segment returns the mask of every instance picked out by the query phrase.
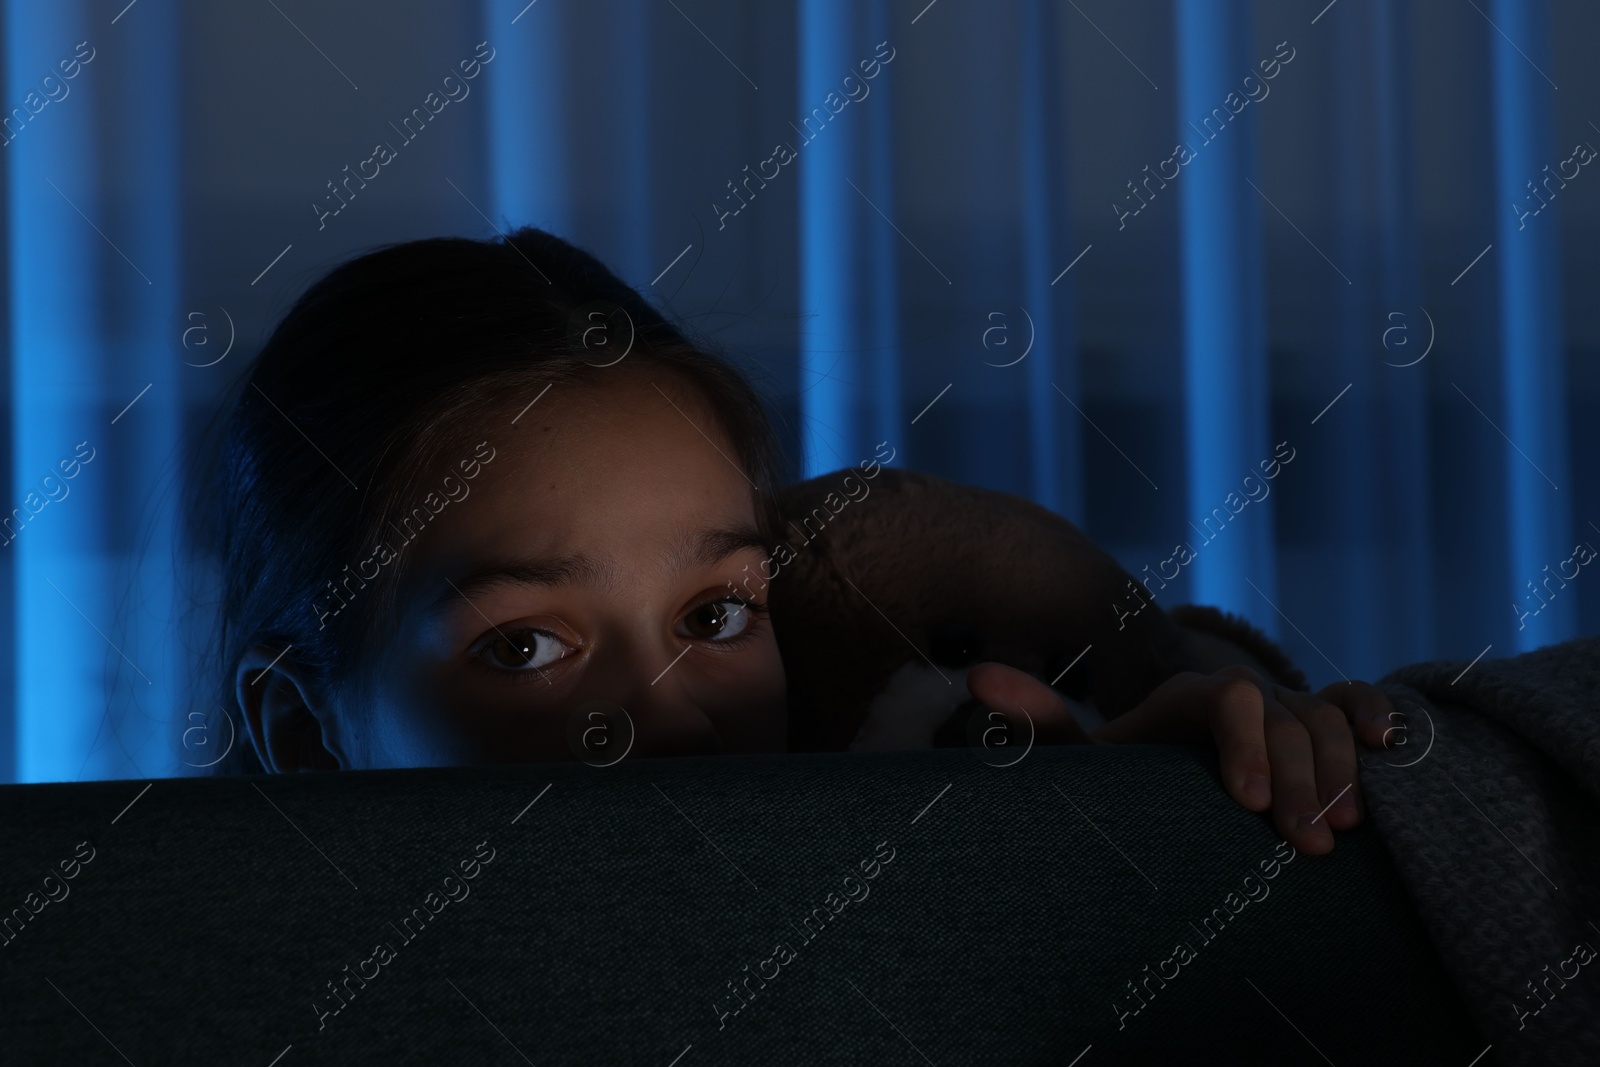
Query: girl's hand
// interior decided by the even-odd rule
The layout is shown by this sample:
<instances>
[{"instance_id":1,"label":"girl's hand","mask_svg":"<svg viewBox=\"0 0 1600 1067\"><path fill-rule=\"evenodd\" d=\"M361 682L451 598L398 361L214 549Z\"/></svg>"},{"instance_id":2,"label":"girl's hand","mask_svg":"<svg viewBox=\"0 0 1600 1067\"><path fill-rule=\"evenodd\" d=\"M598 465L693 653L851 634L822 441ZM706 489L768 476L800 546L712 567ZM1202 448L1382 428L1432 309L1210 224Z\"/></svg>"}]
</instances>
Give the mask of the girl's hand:
<instances>
[{"instance_id":1,"label":"girl's hand","mask_svg":"<svg viewBox=\"0 0 1600 1067\"><path fill-rule=\"evenodd\" d=\"M1334 847L1330 829L1350 829L1362 822L1364 807L1356 779L1355 736L1374 749L1387 746L1393 708L1381 690L1365 682L1338 682L1314 694L1289 690L1245 667L1229 667L1208 676L1184 671L1155 689L1141 704L1087 736L1072 719L1069 709L1056 691L1031 675L995 662L976 665L968 672L968 690L987 707L1006 716L1023 710L1033 726L1035 743L1216 743L1226 792L1249 811L1271 811L1277 831L1300 852L1323 855Z\"/></svg>"}]
</instances>

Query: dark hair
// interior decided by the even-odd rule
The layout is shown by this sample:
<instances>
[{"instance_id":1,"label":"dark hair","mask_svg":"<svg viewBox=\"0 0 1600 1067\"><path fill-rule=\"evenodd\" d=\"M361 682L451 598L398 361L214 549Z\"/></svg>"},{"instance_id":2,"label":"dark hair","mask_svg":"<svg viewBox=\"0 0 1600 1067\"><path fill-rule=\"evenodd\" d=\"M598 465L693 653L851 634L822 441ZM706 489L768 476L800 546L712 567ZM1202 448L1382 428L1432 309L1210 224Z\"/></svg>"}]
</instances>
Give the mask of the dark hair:
<instances>
[{"instance_id":1,"label":"dark hair","mask_svg":"<svg viewBox=\"0 0 1600 1067\"><path fill-rule=\"evenodd\" d=\"M243 732L232 678L243 655L253 644L281 647L313 691L361 698L355 669L381 638L404 559L363 583L348 608L326 618L327 594L398 520L481 439L485 405L528 404L547 386L601 384L606 376L642 367L678 375L700 392L754 487L758 525L770 541L775 530L772 495L778 460L775 436L758 396L740 372L691 340L592 255L546 232L526 227L500 239L435 238L387 246L345 262L312 286L285 315L253 362L224 424L209 476L196 481L195 535L219 569L217 635L210 652L220 706ZM242 737L217 772L260 772L263 767Z\"/></svg>"}]
</instances>

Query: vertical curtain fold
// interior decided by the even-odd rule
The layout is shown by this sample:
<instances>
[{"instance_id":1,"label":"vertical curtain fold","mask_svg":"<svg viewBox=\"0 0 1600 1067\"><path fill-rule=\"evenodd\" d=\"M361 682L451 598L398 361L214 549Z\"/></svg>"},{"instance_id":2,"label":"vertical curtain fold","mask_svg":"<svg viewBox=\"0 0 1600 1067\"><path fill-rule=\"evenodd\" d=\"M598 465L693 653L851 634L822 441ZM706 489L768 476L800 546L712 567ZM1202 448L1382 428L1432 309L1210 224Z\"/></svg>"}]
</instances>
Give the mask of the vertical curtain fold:
<instances>
[{"instance_id":1,"label":"vertical curtain fold","mask_svg":"<svg viewBox=\"0 0 1600 1067\"><path fill-rule=\"evenodd\" d=\"M1417 246L1420 240L1413 182L1409 17L1404 8L1363 0L1330 16L1323 27L1333 37L1332 137L1323 163L1334 176L1330 224L1313 218L1303 223L1320 244L1325 241L1337 268L1322 263L1302 241L1293 247L1309 257L1337 321L1309 379L1320 391L1311 398L1312 413L1335 401L1303 435L1330 478L1328 500L1352 503L1324 506L1308 528L1317 531L1320 541L1306 559L1325 559L1328 566L1283 576L1293 616L1317 615L1317 647L1329 658L1319 676L1374 677L1396 663L1421 658L1432 645L1432 562L1427 549L1430 526L1428 380L1442 353L1434 353L1430 313L1420 302Z\"/></svg>"},{"instance_id":2,"label":"vertical curtain fold","mask_svg":"<svg viewBox=\"0 0 1600 1067\"><path fill-rule=\"evenodd\" d=\"M1379 641L1364 644L1348 669L1366 677L1434 654L1436 625L1432 590L1436 575L1431 544L1434 524L1428 489L1433 458L1430 442L1429 381L1434 367L1406 364L1421 357L1437 341L1427 315L1416 321L1421 305L1420 247L1411 71L1414 61L1412 15L1408 6L1371 2L1363 22L1369 32L1373 82L1370 131L1374 149L1371 183L1376 201L1367 231L1376 243L1375 307L1385 328L1397 321L1389 317L1391 310L1403 313L1411 341L1406 347L1382 358L1378 376L1379 398L1372 425L1381 444L1371 531L1380 551L1374 567L1380 582L1375 598L1364 606L1366 619L1346 619L1347 630L1379 633ZM1371 352L1371 322L1357 352Z\"/></svg>"},{"instance_id":3,"label":"vertical curtain fold","mask_svg":"<svg viewBox=\"0 0 1600 1067\"><path fill-rule=\"evenodd\" d=\"M1056 12L1049 0L1024 0L1021 10L1020 40L1021 90L1021 191L1024 214L1020 228L1026 308L1031 309L1034 327L1032 361L1028 364L1026 402L1032 477L1030 493L1036 502L1080 523L1084 520L1081 438L1075 422L1065 423L1061 416L1062 400L1056 388L1070 396L1080 396L1074 315L1076 289L1074 280L1061 270L1078 252L1066 244L1070 197L1060 146L1066 141L1064 92L1059 74L1060 42Z\"/></svg>"},{"instance_id":4,"label":"vertical curtain fold","mask_svg":"<svg viewBox=\"0 0 1600 1067\"><path fill-rule=\"evenodd\" d=\"M109 148L108 213L127 236L126 253L149 279L148 284L133 271L117 271L109 247L100 250L123 297L111 330L111 365L101 371L111 391L112 423L104 427L115 477L115 503L108 517L115 559L127 563L112 580L118 596L118 654L108 659L116 671L106 735L116 730L120 741L94 754L100 777L174 773L180 769L183 735L195 722L181 720L189 663L179 629L191 583L182 574L181 515L184 462L180 451L184 387L193 371L180 359L182 332L199 320L183 315L184 268L182 253L179 15L174 4L158 4L141 11L135 6L105 31L115 64L106 72L115 76L112 133L100 135ZM214 308L199 312L220 346L227 324ZM218 742L185 758L201 763L220 750Z\"/></svg>"},{"instance_id":5,"label":"vertical curtain fold","mask_svg":"<svg viewBox=\"0 0 1600 1067\"><path fill-rule=\"evenodd\" d=\"M168 4L114 16L72 4L7 6L7 101L51 97L5 148L9 190L14 494L0 522L17 581L11 619L15 638L16 777L21 781L173 774L184 724L176 720L187 667L179 626L178 442L182 402L178 343L186 320L179 312L182 264L180 255L177 15Z\"/></svg>"},{"instance_id":6,"label":"vertical curtain fold","mask_svg":"<svg viewBox=\"0 0 1600 1067\"><path fill-rule=\"evenodd\" d=\"M1249 184L1256 178L1252 116L1231 124L1223 100L1257 58L1246 52L1254 38L1247 0L1175 0L1179 139L1196 156L1181 181L1179 226L1187 495L1194 547L1192 594L1197 601L1242 614L1274 636L1278 634L1276 554L1270 510L1228 527L1228 494L1241 492L1242 479L1273 458L1267 403L1269 380L1265 357L1258 194Z\"/></svg>"},{"instance_id":7,"label":"vertical curtain fold","mask_svg":"<svg viewBox=\"0 0 1600 1067\"><path fill-rule=\"evenodd\" d=\"M1567 582L1555 571L1572 550L1571 480L1568 475L1562 311L1557 220L1561 207L1554 203L1555 215L1524 218L1518 212L1554 199L1565 183L1557 170L1565 152L1557 154L1549 118L1554 90L1541 71L1550 67L1547 5L1523 0L1496 0L1489 10L1499 32L1490 40L1496 197L1500 207L1496 217L1500 327L1499 367L1504 431L1512 446L1504 450L1511 598L1518 625L1511 627L1512 648L1524 651L1573 636L1576 623L1575 597L1557 595Z\"/></svg>"},{"instance_id":8,"label":"vertical curtain fold","mask_svg":"<svg viewBox=\"0 0 1600 1067\"><path fill-rule=\"evenodd\" d=\"M102 288L97 235L78 212L81 207L100 214L96 183L98 142L85 88L105 73L103 67L80 69L68 95L33 113L27 101L45 98L41 74L60 78L57 62L72 59L77 42L88 40L99 59L106 39L91 26L88 4L70 1L58 4L5 4L7 118L14 120L4 158L8 170L13 422L12 461L14 500L5 502L5 537L16 577L11 629L16 644L15 713L17 777L25 781L73 779L96 742L96 729L106 704L98 642L85 620L108 626L116 603L107 569L104 465L79 470L68 499L46 502L42 476L63 474L57 463L72 462L80 439L102 457L108 397L98 356Z\"/></svg>"},{"instance_id":9,"label":"vertical curtain fold","mask_svg":"<svg viewBox=\"0 0 1600 1067\"><path fill-rule=\"evenodd\" d=\"M799 400L802 471L806 478L871 458L876 442L897 435L901 408L898 366L898 302L893 285L896 236L885 220L895 218L889 138L891 116L886 105L853 109L834 124L828 103L861 57L871 56L885 22L884 0L857 3L846 0L809 0L798 5L798 137L800 200L797 235L800 270L799 305L805 323L799 341ZM878 430L872 420L891 424Z\"/></svg>"},{"instance_id":10,"label":"vertical curtain fold","mask_svg":"<svg viewBox=\"0 0 1600 1067\"><path fill-rule=\"evenodd\" d=\"M487 166L490 205L484 208L496 227L535 225L561 236L573 233L573 202L567 128L577 101L570 98L564 88L578 72L569 69L566 41L571 15L562 3L529 4L526 0L483 0L484 33L496 56L485 72L488 80Z\"/></svg>"}]
</instances>

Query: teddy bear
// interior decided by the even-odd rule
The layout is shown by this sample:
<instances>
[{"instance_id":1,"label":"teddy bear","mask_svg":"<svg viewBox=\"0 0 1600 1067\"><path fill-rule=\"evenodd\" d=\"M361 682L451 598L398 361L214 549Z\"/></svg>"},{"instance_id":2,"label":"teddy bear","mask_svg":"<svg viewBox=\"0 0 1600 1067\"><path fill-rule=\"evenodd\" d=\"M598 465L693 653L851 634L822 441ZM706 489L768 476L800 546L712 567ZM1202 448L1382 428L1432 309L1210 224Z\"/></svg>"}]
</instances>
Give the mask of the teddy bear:
<instances>
[{"instance_id":1,"label":"teddy bear","mask_svg":"<svg viewBox=\"0 0 1600 1067\"><path fill-rule=\"evenodd\" d=\"M1306 678L1271 640L1243 619L1210 607L1183 604L1163 611L1150 592L1070 521L1024 498L873 462L787 486L775 495L779 545L763 570L770 612L788 680L790 751L869 750L961 745L978 706L965 689L966 668L992 660L1030 673L1055 687L1085 732L1135 707L1158 685L1180 671L1207 673L1241 663L1288 688L1307 691Z\"/></svg>"}]
</instances>

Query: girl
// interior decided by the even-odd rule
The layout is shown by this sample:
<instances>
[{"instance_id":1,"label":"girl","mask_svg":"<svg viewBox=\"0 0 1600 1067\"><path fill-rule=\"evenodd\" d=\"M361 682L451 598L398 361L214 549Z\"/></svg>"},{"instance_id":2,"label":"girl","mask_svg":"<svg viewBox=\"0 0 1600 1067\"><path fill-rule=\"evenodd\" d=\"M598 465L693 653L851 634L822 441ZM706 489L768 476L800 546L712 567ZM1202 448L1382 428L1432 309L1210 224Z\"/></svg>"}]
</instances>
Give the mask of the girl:
<instances>
[{"instance_id":1,"label":"girl","mask_svg":"<svg viewBox=\"0 0 1600 1067\"><path fill-rule=\"evenodd\" d=\"M592 747L574 740L620 710L630 726L626 753L636 757L785 750L785 674L764 602L727 594L737 576L769 554L779 522L769 509L778 449L757 395L737 371L703 351L589 254L531 227L500 240L432 239L386 247L339 266L300 298L262 348L226 422L212 482L198 497L221 574L219 699L247 735L224 769L273 772L571 759ZM1306 821L1354 779L1354 742L1343 710L1244 673L1177 677L1098 735L1116 741L1217 739L1230 792L1252 811L1274 806L1280 831L1306 852L1332 848L1328 823L1344 829L1361 818L1352 787L1322 820ZM1048 685L992 663L970 672L972 694L993 707L1028 706L1044 740L1085 740ZM1388 724L1368 687L1340 698L1372 745Z\"/></svg>"}]
</instances>

